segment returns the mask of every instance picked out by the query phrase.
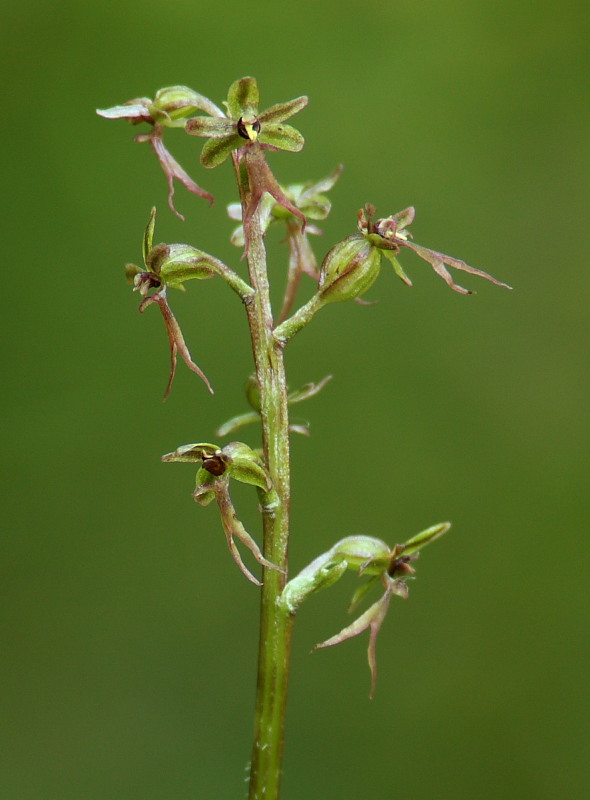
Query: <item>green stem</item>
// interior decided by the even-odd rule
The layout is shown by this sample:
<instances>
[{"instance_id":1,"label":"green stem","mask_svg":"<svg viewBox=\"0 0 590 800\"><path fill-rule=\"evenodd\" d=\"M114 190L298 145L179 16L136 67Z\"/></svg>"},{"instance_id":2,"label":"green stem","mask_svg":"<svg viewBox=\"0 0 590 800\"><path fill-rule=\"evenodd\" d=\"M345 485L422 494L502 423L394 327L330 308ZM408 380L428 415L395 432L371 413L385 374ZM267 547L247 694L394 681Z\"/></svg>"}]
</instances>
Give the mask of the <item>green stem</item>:
<instances>
[{"instance_id":1,"label":"green stem","mask_svg":"<svg viewBox=\"0 0 590 800\"><path fill-rule=\"evenodd\" d=\"M294 336L308 324L316 313L327 303L318 292L309 301L290 317L277 326L274 331L274 336L278 344L283 348L287 343Z\"/></svg>"},{"instance_id":2,"label":"green stem","mask_svg":"<svg viewBox=\"0 0 590 800\"><path fill-rule=\"evenodd\" d=\"M257 378L259 382L264 456L273 486L271 491L261 495L264 537L263 556L282 570L264 568L261 594L260 633L254 735L251 763L249 800L279 800L292 629L292 617L278 602L287 579L290 491L290 475L287 389L282 348L273 335L273 322L266 263L266 255L258 212L249 218L246 233L250 282L255 294L246 304ZM234 159L244 214L250 197L250 187L237 155Z\"/></svg>"}]
</instances>

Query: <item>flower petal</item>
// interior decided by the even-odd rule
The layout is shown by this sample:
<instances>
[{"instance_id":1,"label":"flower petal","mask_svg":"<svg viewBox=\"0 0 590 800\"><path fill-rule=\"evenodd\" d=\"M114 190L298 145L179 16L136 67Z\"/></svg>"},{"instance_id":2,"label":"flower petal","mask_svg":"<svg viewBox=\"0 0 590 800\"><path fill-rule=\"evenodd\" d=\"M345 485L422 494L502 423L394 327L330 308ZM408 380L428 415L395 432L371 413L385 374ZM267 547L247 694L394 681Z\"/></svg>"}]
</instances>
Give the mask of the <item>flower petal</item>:
<instances>
[{"instance_id":1,"label":"flower petal","mask_svg":"<svg viewBox=\"0 0 590 800\"><path fill-rule=\"evenodd\" d=\"M414 221L415 217L415 207L409 207L391 216L397 224L398 229L402 229L408 226Z\"/></svg>"},{"instance_id":2,"label":"flower petal","mask_svg":"<svg viewBox=\"0 0 590 800\"><path fill-rule=\"evenodd\" d=\"M103 118L112 119L124 118L125 119L133 119L151 121L150 109L151 101L149 98L139 98L138 100L132 101L128 104L119 105L106 109L96 109L96 113Z\"/></svg>"},{"instance_id":3,"label":"flower petal","mask_svg":"<svg viewBox=\"0 0 590 800\"><path fill-rule=\"evenodd\" d=\"M305 189L300 196L300 201L305 202L308 198L315 197L315 195L320 195L332 189L338 179L344 168L344 167L341 163L330 175Z\"/></svg>"},{"instance_id":4,"label":"flower petal","mask_svg":"<svg viewBox=\"0 0 590 800\"><path fill-rule=\"evenodd\" d=\"M143 245L142 250L144 263L146 267L148 266L147 262L149 254L152 249L153 243L153 239L156 217L156 207L153 207L151 211L150 218L146 227L143 240Z\"/></svg>"},{"instance_id":5,"label":"flower petal","mask_svg":"<svg viewBox=\"0 0 590 800\"><path fill-rule=\"evenodd\" d=\"M451 527L451 522L442 522L434 525L416 535L407 541L403 546L402 552L404 556L410 555L419 551L424 547L447 533Z\"/></svg>"},{"instance_id":6,"label":"flower petal","mask_svg":"<svg viewBox=\"0 0 590 800\"><path fill-rule=\"evenodd\" d=\"M155 107L164 112L173 119L180 117L185 117L197 110L201 110L213 116L222 118L226 115L212 101L188 87L181 85L162 88L156 93L153 103Z\"/></svg>"},{"instance_id":7,"label":"flower petal","mask_svg":"<svg viewBox=\"0 0 590 800\"><path fill-rule=\"evenodd\" d=\"M462 260L456 259L439 252L426 248L412 242L399 240L399 244L407 247L415 252L422 258L431 264L436 273L453 289L462 294L471 294L472 292L454 283L452 276L446 268L445 264L457 269L477 276L482 277L499 286L510 289L512 288L507 284L499 281L484 271L472 267Z\"/></svg>"},{"instance_id":8,"label":"flower petal","mask_svg":"<svg viewBox=\"0 0 590 800\"><path fill-rule=\"evenodd\" d=\"M232 152L242 146L245 142L236 134L232 134L220 139L209 139L205 144L201 152L200 160L202 165L207 168L213 168L223 163Z\"/></svg>"},{"instance_id":9,"label":"flower petal","mask_svg":"<svg viewBox=\"0 0 590 800\"><path fill-rule=\"evenodd\" d=\"M255 78L247 76L236 81L231 85L228 94L227 105L230 116L235 120L239 119L243 116L250 117L254 117L258 115L259 101L259 92L257 82Z\"/></svg>"},{"instance_id":10,"label":"flower petal","mask_svg":"<svg viewBox=\"0 0 590 800\"><path fill-rule=\"evenodd\" d=\"M299 131L290 125L274 123L264 125L258 138L261 143L270 145L279 149L295 152L299 152L304 147L304 138Z\"/></svg>"},{"instance_id":11,"label":"flower petal","mask_svg":"<svg viewBox=\"0 0 590 800\"><path fill-rule=\"evenodd\" d=\"M273 105L257 116L261 124L268 123L274 123L283 122L303 109L308 103L308 96L301 96L289 101L282 103Z\"/></svg>"},{"instance_id":12,"label":"flower petal","mask_svg":"<svg viewBox=\"0 0 590 800\"><path fill-rule=\"evenodd\" d=\"M188 120L185 127L185 131L191 135L217 139L225 137L235 132L236 129L235 122L225 119L201 116L199 116Z\"/></svg>"},{"instance_id":13,"label":"flower petal","mask_svg":"<svg viewBox=\"0 0 590 800\"><path fill-rule=\"evenodd\" d=\"M392 251L386 249L382 249L380 253L388 259L392 265L397 276L407 285L411 287L413 285L411 280L406 274L401 265L397 259Z\"/></svg>"}]
</instances>

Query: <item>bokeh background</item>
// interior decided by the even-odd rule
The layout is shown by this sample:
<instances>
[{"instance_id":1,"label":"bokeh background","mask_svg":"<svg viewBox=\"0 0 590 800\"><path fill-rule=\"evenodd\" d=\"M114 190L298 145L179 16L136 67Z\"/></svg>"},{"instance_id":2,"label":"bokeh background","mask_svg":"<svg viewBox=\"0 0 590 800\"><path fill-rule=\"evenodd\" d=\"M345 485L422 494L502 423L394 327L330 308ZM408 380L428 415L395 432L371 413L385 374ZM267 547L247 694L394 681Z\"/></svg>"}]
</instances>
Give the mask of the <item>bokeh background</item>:
<instances>
[{"instance_id":1,"label":"bokeh background","mask_svg":"<svg viewBox=\"0 0 590 800\"><path fill-rule=\"evenodd\" d=\"M156 240L188 241L243 269L229 242L225 205L236 199L229 167L205 173L198 164L200 142L178 134L166 140L181 162L217 198L214 208L178 187L177 206L188 218L184 225L167 210L165 180L149 150L124 122L99 119L93 111L181 82L221 103L232 80L247 73L259 77L263 107L307 92L310 106L293 121L307 138L304 152L269 157L281 181L314 180L345 164L323 240L314 240L318 256L355 229L356 210L371 200L384 215L416 205L415 239L481 267L516 287L511 293L465 275L476 296L457 296L410 252L402 260L415 285L409 290L386 268L369 296L379 304L331 306L290 345L287 360L291 387L334 375L324 393L293 412L311 422L313 436L293 439L293 570L297 570L343 535L362 532L399 542L436 521L452 519L454 532L424 553L408 603L394 602L378 643L379 675L376 697L370 702L365 637L309 656L312 645L341 629L355 576L304 606L296 625L284 779L285 800L344 798L560 800L588 796L588 689L589 279L589 8L585 1L432 0L427 2L249 3L47 0L3 0L0 36L4 99L2 163L3 367L2 703L0 797L4 800L232 800L245 796L253 710L258 592L231 563L213 506L203 510L192 502L193 467L160 464L159 456L184 442L213 440L216 425L246 408L241 387L251 368L243 311L220 281L195 284L174 305L193 353L217 389L213 398L181 362L170 400L162 405L169 358L159 313L139 315L121 266L141 258L141 239L151 205L160 207ZM281 284L285 258L276 230L269 238L273 277ZM253 492L237 492L236 500L247 524L257 530ZM258 445L254 427L243 438Z\"/></svg>"}]
</instances>

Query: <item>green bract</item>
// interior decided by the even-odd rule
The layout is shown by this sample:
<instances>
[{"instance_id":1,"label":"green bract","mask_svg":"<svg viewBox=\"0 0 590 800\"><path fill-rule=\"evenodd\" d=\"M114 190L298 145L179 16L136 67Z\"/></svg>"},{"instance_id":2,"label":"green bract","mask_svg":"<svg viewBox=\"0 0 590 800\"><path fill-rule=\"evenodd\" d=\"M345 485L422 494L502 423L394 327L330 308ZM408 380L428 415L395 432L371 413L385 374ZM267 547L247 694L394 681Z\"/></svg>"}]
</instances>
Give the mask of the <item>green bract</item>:
<instances>
[{"instance_id":1,"label":"green bract","mask_svg":"<svg viewBox=\"0 0 590 800\"><path fill-rule=\"evenodd\" d=\"M285 103L275 105L259 113L259 93L256 80L251 77L244 77L234 82L230 87L226 104L227 116L194 117L185 124L187 133L208 139L201 152L201 163L208 168L213 168L224 162L233 151L250 143L257 142L270 148L296 152L301 150L304 144L303 136L294 128L283 123L307 105L308 97L302 96Z\"/></svg>"}]
</instances>

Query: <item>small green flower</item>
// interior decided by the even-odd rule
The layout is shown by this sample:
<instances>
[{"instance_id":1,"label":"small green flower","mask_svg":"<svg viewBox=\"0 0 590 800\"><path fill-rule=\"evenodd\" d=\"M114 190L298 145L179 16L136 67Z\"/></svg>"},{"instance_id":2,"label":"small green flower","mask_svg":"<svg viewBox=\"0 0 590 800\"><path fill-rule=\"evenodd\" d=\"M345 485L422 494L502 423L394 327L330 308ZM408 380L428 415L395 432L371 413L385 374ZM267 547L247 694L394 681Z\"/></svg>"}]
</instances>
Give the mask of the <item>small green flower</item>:
<instances>
[{"instance_id":1,"label":"small green flower","mask_svg":"<svg viewBox=\"0 0 590 800\"><path fill-rule=\"evenodd\" d=\"M191 192L213 203L214 197L198 185L179 164L169 152L162 141L165 127L182 128L186 125L186 118L201 109L209 114L223 116L223 112L209 99L185 86L172 86L159 90L153 100L145 97L136 98L123 104L106 109L97 109L96 113L104 118L111 119L126 119L135 125L145 122L152 126L152 130L146 134L140 134L135 137L136 142L149 142L166 176L168 187L168 202L171 209L181 220L185 219L175 208L173 201L175 191L174 180L178 180Z\"/></svg>"},{"instance_id":2,"label":"small green flower","mask_svg":"<svg viewBox=\"0 0 590 800\"><path fill-rule=\"evenodd\" d=\"M260 586L261 582L251 573L244 563L233 539L238 539L252 554L258 563L269 569L279 569L276 565L265 558L260 548L237 517L229 492L229 483L230 479L255 486L264 493L272 492L272 486L268 472L259 454L243 442L232 442L222 448L210 443L199 443L182 445L172 452L162 456L162 462L188 462L201 464L196 476L196 486L193 496L196 502L203 506L207 506L215 499L218 505L229 549L236 563L244 575L255 585Z\"/></svg>"},{"instance_id":3,"label":"small green flower","mask_svg":"<svg viewBox=\"0 0 590 800\"><path fill-rule=\"evenodd\" d=\"M371 204L367 204L364 210L359 210L358 223L360 235L365 237L371 244L378 248L391 263L396 273L410 287L412 282L403 270L396 257L402 247L408 248L430 264L438 275L454 290L462 294L471 294L471 291L455 283L445 265L483 278L499 286L512 289L508 284L501 282L482 270L472 267L465 262L437 251L426 248L411 241L413 235L406 229L415 219L415 208L409 207L386 218L373 221L376 209Z\"/></svg>"},{"instance_id":4,"label":"small green flower","mask_svg":"<svg viewBox=\"0 0 590 800\"><path fill-rule=\"evenodd\" d=\"M227 116L196 117L188 121L186 127L187 133L206 138L201 154L201 163L208 168L213 168L223 163L233 152L235 164L244 167L248 185L248 199L243 219L245 234L245 256L248 252L250 239L249 230L250 223L265 193L270 195L289 212L299 219L304 229L306 222L305 216L291 201L279 184L267 164L264 150L275 150L300 151L304 144L303 136L294 128L284 122L307 105L308 99L304 95L286 103L275 105L259 113L259 94L256 80L251 77L245 77L234 82L230 88L226 102Z\"/></svg>"},{"instance_id":5,"label":"small green flower","mask_svg":"<svg viewBox=\"0 0 590 800\"><path fill-rule=\"evenodd\" d=\"M234 82L230 87L226 104L227 116L194 117L185 124L187 133L209 139L202 148L201 163L208 168L213 168L224 162L233 151L251 143L257 143L269 149L297 152L301 150L304 144L303 136L294 128L283 123L307 105L308 98L304 96L273 106L259 113L259 92L256 80L252 77L244 77Z\"/></svg>"},{"instance_id":6,"label":"small green flower","mask_svg":"<svg viewBox=\"0 0 590 800\"><path fill-rule=\"evenodd\" d=\"M455 283L445 264L468 273L482 277L499 286L511 288L485 272L470 266L465 262L411 242L412 234L406 229L414 220L415 210L411 207L383 219L373 220L376 210L370 203L358 212L358 228L360 232L349 236L334 246L325 258L320 271L319 296L323 302L337 302L358 298L370 288L380 273L382 255L391 263L396 273L408 286L413 286L396 257L403 246L410 249L430 264L438 275L442 277L451 288L462 294L471 294L471 292Z\"/></svg>"},{"instance_id":7,"label":"small green flower","mask_svg":"<svg viewBox=\"0 0 590 800\"><path fill-rule=\"evenodd\" d=\"M183 244L160 245L153 246L153 237L157 210L153 207L143 240L143 252L144 270L133 264L126 264L125 271L127 280L143 298L138 309L142 314L149 305L156 303L160 309L165 323L170 348L171 364L168 384L164 397L165 401L170 393L175 373L178 353L179 351L187 366L203 380L212 394L213 390L206 376L193 360L186 344L180 328L168 303L167 296L167 286L184 290L183 282L190 279L208 279L214 277L215 272L207 254Z\"/></svg>"},{"instance_id":8,"label":"small green flower","mask_svg":"<svg viewBox=\"0 0 590 800\"><path fill-rule=\"evenodd\" d=\"M317 592L332 585L349 569L358 571L358 575L368 576L369 580L354 592L348 611L354 611L372 588L381 582L384 591L383 595L352 623L330 638L316 645L314 650L338 644L370 629L368 658L371 675L371 698L374 694L377 673L376 656L376 640L388 609L391 598L395 595L408 599L409 591L406 580L414 575L415 570L410 564L419 557L421 549L442 536L450 530L450 523L446 522L429 527L404 543L391 548L382 540L363 535L346 537L338 542L328 551L317 558L285 585L280 601L289 613L294 614L303 601Z\"/></svg>"}]
</instances>

